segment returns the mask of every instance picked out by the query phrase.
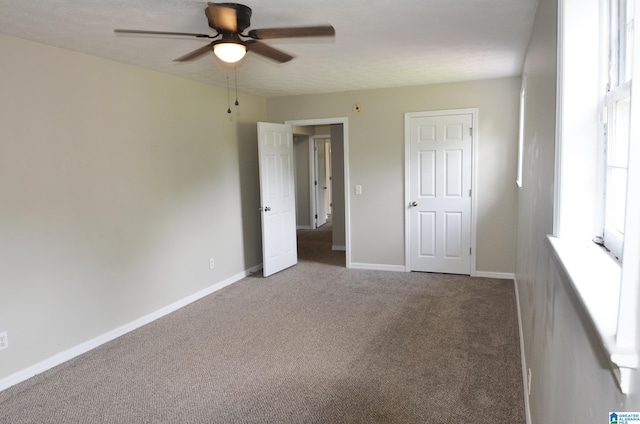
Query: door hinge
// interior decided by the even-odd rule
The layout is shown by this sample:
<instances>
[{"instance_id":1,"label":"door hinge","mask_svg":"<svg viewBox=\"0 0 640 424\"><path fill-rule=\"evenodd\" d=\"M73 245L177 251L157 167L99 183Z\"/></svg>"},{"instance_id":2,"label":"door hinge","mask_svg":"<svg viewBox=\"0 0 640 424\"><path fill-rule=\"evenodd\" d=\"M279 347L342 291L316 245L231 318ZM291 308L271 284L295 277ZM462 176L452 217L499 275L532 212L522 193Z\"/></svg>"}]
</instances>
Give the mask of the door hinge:
<instances>
[{"instance_id":1,"label":"door hinge","mask_svg":"<svg viewBox=\"0 0 640 424\"><path fill-rule=\"evenodd\" d=\"M315 218L316 219L318 219L318 215L316 213Z\"/></svg>"},{"instance_id":2,"label":"door hinge","mask_svg":"<svg viewBox=\"0 0 640 424\"><path fill-rule=\"evenodd\" d=\"M317 186L318 185L318 181L314 181L314 185Z\"/></svg>"},{"instance_id":3,"label":"door hinge","mask_svg":"<svg viewBox=\"0 0 640 424\"><path fill-rule=\"evenodd\" d=\"M472 191L473 190L469 189L469 197L473 196L472 195Z\"/></svg>"},{"instance_id":4,"label":"door hinge","mask_svg":"<svg viewBox=\"0 0 640 424\"><path fill-rule=\"evenodd\" d=\"M469 129L469 135L472 136L473 136L473 129L471 126Z\"/></svg>"},{"instance_id":5,"label":"door hinge","mask_svg":"<svg viewBox=\"0 0 640 424\"><path fill-rule=\"evenodd\" d=\"M472 249L470 246L470 256L472 253Z\"/></svg>"}]
</instances>

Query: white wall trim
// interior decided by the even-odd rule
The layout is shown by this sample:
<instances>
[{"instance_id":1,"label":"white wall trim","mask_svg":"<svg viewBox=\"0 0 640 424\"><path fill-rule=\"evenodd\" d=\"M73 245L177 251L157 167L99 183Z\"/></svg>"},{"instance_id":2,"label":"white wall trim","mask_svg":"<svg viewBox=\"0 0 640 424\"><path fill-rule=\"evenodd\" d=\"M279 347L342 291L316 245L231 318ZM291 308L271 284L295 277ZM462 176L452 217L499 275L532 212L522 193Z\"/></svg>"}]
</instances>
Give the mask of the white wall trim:
<instances>
[{"instance_id":1,"label":"white wall trim","mask_svg":"<svg viewBox=\"0 0 640 424\"><path fill-rule=\"evenodd\" d=\"M525 413L526 424L531 424L531 417L529 397L529 392L527 370L527 364L525 352L524 338L519 293L517 279L514 276L514 284L517 312L520 345L523 386Z\"/></svg>"},{"instance_id":2,"label":"white wall trim","mask_svg":"<svg viewBox=\"0 0 640 424\"><path fill-rule=\"evenodd\" d=\"M350 267L354 269L367 270L385 271L398 272L405 272L405 266L403 265L374 264L366 263L352 263Z\"/></svg>"},{"instance_id":3,"label":"white wall trim","mask_svg":"<svg viewBox=\"0 0 640 424\"><path fill-rule=\"evenodd\" d=\"M10 375L0 380L0 391L4 390L87 352L169 314L219 290L243 279L249 275L258 271L262 268L262 264L259 264L213 285L166 306L158 310L92 339L70 348L34 365Z\"/></svg>"},{"instance_id":4,"label":"white wall trim","mask_svg":"<svg viewBox=\"0 0 640 424\"><path fill-rule=\"evenodd\" d=\"M343 124L344 164L344 179L345 201L345 246L346 268L352 268L351 259L351 243L350 220L350 198L349 161L349 142L348 137L349 133L348 126L348 117L339 117L337 118L322 118L316 119L288 120L284 123L293 126L313 126L339 124Z\"/></svg>"},{"instance_id":5,"label":"white wall trim","mask_svg":"<svg viewBox=\"0 0 640 424\"><path fill-rule=\"evenodd\" d=\"M471 173L472 177L471 186L472 193L471 202L471 226L470 243L472 250L470 261L470 276L477 276L476 265L476 261L477 243L476 239L477 227L477 218L478 186L477 182L478 176L478 141L479 135L478 108L467 108L463 109L444 110L420 112L411 112L405 113L405 163L404 167L405 171L404 181L405 193L405 262L404 269L407 273L411 271L410 250L410 209L408 206L411 201L410 184L410 120L414 117L448 115L472 114L472 169Z\"/></svg>"},{"instance_id":6,"label":"white wall trim","mask_svg":"<svg viewBox=\"0 0 640 424\"><path fill-rule=\"evenodd\" d=\"M509 279L514 280L515 278L515 274L513 273L496 272L476 271L474 277L490 278L497 279Z\"/></svg>"},{"instance_id":7,"label":"white wall trim","mask_svg":"<svg viewBox=\"0 0 640 424\"><path fill-rule=\"evenodd\" d=\"M346 246L337 245L333 245L332 248L332 250L337 251L346 251Z\"/></svg>"}]
</instances>

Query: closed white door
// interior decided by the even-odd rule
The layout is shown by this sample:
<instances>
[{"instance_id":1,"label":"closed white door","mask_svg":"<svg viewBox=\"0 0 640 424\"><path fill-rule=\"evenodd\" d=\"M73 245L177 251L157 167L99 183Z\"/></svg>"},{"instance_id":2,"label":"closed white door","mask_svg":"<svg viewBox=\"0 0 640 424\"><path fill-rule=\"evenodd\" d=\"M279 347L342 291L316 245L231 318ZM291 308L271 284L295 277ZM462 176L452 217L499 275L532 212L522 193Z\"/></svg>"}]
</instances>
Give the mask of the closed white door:
<instances>
[{"instance_id":1,"label":"closed white door","mask_svg":"<svg viewBox=\"0 0 640 424\"><path fill-rule=\"evenodd\" d=\"M327 189L326 180L325 142L324 139L316 139L314 148L315 156L315 169L316 173L314 182L315 186L316 210L316 228L326 224L327 218L326 193Z\"/></svg>"},{"instance_id":2,"label":"closed white door","mask_svg":"<svg viewBox=\"0 0 640 424\"><path fill-rule=\"evenodd\" d=\"M331 153L331 140L325 140L325 167L326 171L325 180L325 184L326 188L325 192L326 214L332 214L332 176Z\"/></svg>"},{"instance_id":3,"label":"closed white door","mask_svg":"<svg viewBox=\"0 0 640 424\"><path fill-rule=\"evenodd\" d=\"M409 231L410 269L416 271L462 274L471 274L471 212L472 160L472 132L473 114L415 116L409 117L410 147L409 167L410 185L409 189L410 227Z\"/></svg>"},{"instance_id":4,"label":"closed white door","mask_svg":"<svg viewBox=\"0 0 640 424\"><path fill-rule=\"evenodd\" d=\"M297 264L296 216L295 211L294 166L292 127L288 125L258 122L258 141L260 185L263 259L263 273L265 277Z\"/></svg>"}]
</instances>

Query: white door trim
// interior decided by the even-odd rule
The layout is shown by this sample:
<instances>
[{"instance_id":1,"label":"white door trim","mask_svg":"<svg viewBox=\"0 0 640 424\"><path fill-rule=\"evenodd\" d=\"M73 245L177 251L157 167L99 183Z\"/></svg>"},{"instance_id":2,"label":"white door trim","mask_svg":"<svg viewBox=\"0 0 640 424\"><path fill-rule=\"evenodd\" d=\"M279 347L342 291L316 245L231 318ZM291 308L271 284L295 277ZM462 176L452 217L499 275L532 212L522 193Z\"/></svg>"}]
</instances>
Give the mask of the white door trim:
<instances>
[{"instance_id":1,"label":"white door trim","mask_svg":"<svg viewBox=\"0 0 640 424\"><path fill-rule=\"evenodd\" d=\"M352 268L351 259L350 219L349 165L349 158L348 154L349 150L348 135L348 117L339 117L337 118L322 118L318 119L290 120L284 122L292 126L315 126L320 125L343 124L344 156L344 175L345 207L345 242L346 264L346 268Z\"/></svg>"},{"instance_id":2,"label":"white door trim","mask_svg":"<svg viewBox=\"0 0 640 424\"><path fill-rule=\"evenodd\" d=\"M477 276L476 265L476 255L477 209L477 173L478 119L478 108L468 108L466 109L458 109L405 113L405 208L405 272L411 272L410 253L410 197L410 183L411 179L410 158L411 147L410 130L410 123L412 118L417 117L426 117L448 115L472 114L472 167L471 174L472 178L471 185L472 189L471 204L471 251L470 276Z\"/></svg>"}]
</instances>

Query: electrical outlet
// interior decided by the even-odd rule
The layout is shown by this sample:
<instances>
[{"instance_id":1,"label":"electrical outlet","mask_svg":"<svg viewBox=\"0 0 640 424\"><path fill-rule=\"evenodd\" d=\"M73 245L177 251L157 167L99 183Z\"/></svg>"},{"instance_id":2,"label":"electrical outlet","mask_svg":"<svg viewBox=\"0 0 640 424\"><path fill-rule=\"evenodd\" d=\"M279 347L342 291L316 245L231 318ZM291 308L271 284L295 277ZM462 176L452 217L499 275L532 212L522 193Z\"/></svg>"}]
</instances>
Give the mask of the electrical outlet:
<instances>
[{"instance_id":1,"label":"electrical outlet","mask_svg":"<svg viewBox=\"0 0 640 424\"><path fill-rule=\"evenodd\" d=\"M2 350L8 348L8 335L6 331L1 333L0 334L0 350Z\"/></svg>"},{"instance_id":2,"label":"electrical outlet","mask_svg":"<svg viewBox=\"0 0 640 424\"><path fill-rule=\"evenodd\" d=\"M210 257L210 261L209 263L210 269L214 269L215 268L215 264L213 256L211 259Z\"/></svg>"}]
</instances>

